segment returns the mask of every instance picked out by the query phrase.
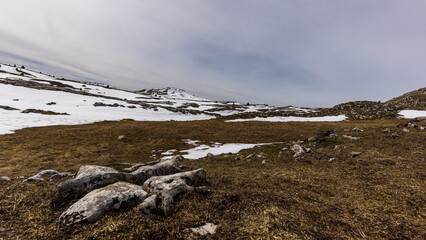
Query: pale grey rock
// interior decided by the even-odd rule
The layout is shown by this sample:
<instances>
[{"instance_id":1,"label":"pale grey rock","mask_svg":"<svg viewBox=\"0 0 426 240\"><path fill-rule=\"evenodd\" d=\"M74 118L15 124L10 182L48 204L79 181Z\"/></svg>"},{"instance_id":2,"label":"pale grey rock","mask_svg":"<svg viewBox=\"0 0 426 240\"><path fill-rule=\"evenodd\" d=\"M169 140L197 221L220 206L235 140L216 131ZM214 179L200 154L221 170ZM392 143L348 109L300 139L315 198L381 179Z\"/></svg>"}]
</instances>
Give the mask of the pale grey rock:
<instances>
[{"instance_id":1,"label":"pale grey rock","mask_svg":"<svg viewBox=\"0 0 426 240\"><path fill-rule=\"evenodd\" d=\"M268 161L264 160L263 159L262 164L266 164L267 162Z\"/></svg>"},{"instance_id":2,"label":"pale grey rock","mask_svg":"<svg viewBox=\"0 0 426 240\"><path fill-rule=\"evenodd\" d=\"M179 168L176 158L173 159L161 161L158 164L143 166L131 173L119 172L112 168L99 166L82 166L77 174L76 178L68 180L57 186L57 192L51 202L52 208L62 207L67 204L68 201L79 198L93 190L99 188L121 181L136 184L141 184L149 178L153 176L157 176L173 174L181 171Z\"/></svg>"},{"instance_id":3,"label":"pale grey rock","mask_svg":"<svg viewBox=\"0 0 426 240\"><path fill-rule=\"evenodd\" d=\"M358 156L362 154L361 152L351 152L351 157L353 158Z\"/></svg>"},{"instance_id":4,"label":"pale grey rock","mask_svg":"<svg viewBox=\"0 0 426 240\"><path fill-rule=\"evenodd\" d=\"M361 139L361 137L357 137L346 135L342 135L342 137L353 140L357 140Z\"/></svg>"},{"instance_id":5,"label":"pale grey rock","mask_svg":"<svg viewBox=\"0 0 426 240\"><path fill-rule=\"evenodd\" d=\"M0 179L0 180L5 181L11 181L11 179L10 178L6 176L2 176Z\"/></svg>"},{"instance_id":6,"label":"pale grey rock","mask_svg":"<svg viewBox=\"0 0 426 240\"><path fill-rule=\"evenodd\" d=\"M331 162L335 161L335 158L331 158L327 161Z\"/></svg>"},{"instance_id":7,"label":"pale grey rock","mask_svg":"<svg viewBox=\"0 0 426 240\"><path fill-rule=\"evenodd\" d=\"M408 133L411 131L406 128L405 129L404 127L403 132Z\"/></svg>"},{"instance_id":8,"label":"pale grey rock","mask_svg":"<svg viewBox=\"0 0 426 240\"><path fill-rule=\"evenodd\" d=\"M390 128L386 128L381 131L385 132L390 132Z\"/></svg>"},{"instance_id":9,"label":"pale grey rock","mask_svg":"<svg viewBox=\"0 0 426 240\"><path fill-rule=\"evenodd\" d=\"M290 149L286 148L284 148L280 150L282 151L285 152L283 151L288 151Z\"/></svg>"},{"instance_id":10,"label":"pale grey rock","mask_svg":"<svg viewBox=\"0 0 426 240\"><path fill-rule=\"evenodd\" d=\"M127 137L125 135L121 135L116 139L119 140L125 140Z\"/></svg>"},{"instance_id":11,"label":"pale grey rock","mask_svg":"<svg viewBox=\"0 0 426 240\"><path fill-rule=\"evenodd\" d=\"M364 130L360 128L356 127L355 127L351 130L358 132L363 132Z\"/></svg>"},{"instance_id":12,"label":"pale grey rock","mask_svg":"<svg viewBox=\"0 0 426 240\"><path fill-rule=\"evenodd\" d=\"M309 143L310 142L313 142L319 140L319 136L312 136L308 138Z\"/></svg>"},{"instance_id":13,"label":"pale grey rock","mask_svg":"<svg viewBox=\"0 0 426 240\"><path fill-rule=\"evenodd\" d=\"M50 181L52 181L60 179L67 177L73 176L73 174L67 173L57 173L59 174L54 174L50 177Z\"/></svg>"},{"instance_id":14,"label":"pale grey rock","mask_svg":"<svg viewBox=\"0 0 426 240\"><path fill-rule=\"evenodd\" d=\"M157 195L152 195L144 200L141 204L138 205L137 209L145 216L149 218L153 217L158 214L158 207L160 199L159 199Z\"/></svg>"},{"instance_id":15,"label":"pale grey rock","mask_svg":"<svg viewBox=\"0 0 426 240\"><path fill-rule=\"evenodd\" d=\"M50 169L48 170L43 170L38 173L35 175L24 180L22 181L24 182L39 181L43 181L44 179L43 180L43 175L48 175L53 174L53 175L57 174L61 174L59 172L55 170Z\"/></svg>"},{"instance_id":16,"label":"pale grey rock","mask_svg":"<svg viewBox=\"0 0 426 240\"><path fill-rule=\"evenodd\" d=\"M208 190L204 187L193 187L206 184L206 173L204 169L199 169L191 171L184 172L171 175L161 176L155 176L150 178L143 183L144 188L148 189L153 192L157 194L161 200L158 206L158 208L164 216L169 216L173 211L174 206L174 202L178 196L190 192L194 191L202 193L206 193Z\"/></svg>"},{"instance_id":17,"label":"pale grey rock","mask_svg":"<svg viewBox=\"0 0 426 240\"><path fill-rule=\"evenodd\" d=\"M146 199L148 195L140 186L124 182L118 182L102 188L94 190L89 193L75 203L60 215L60 220L63 224L68 225L85 222L94 222L104 215L108 211L114 209L121 209L119 208L134 206Z\"/></svg>"},{"instance_id":18,"label":"pale grey rock","mask_svg":"<svg viewBox=\"0 0 426 240\"><path fill-rule=\"evenodd\" d=\"M294 144L291 146L291 150L293 153L293 157L295 158L301 156L304 152L305 154L305 149L303 148L304 147L298 144Z\"/></svg>"},{"instance_id":19,"label":"pale grey rock","mask_svg":"<svg viewBox=\"0 0 426 240\"><path fill-rule=\"evenodd\" d=\"M398 138L400 136L396 133L392 133L391 137L394 138Z\"/></svg>"},{"instance_id":20,"label":"pale grey rock","mask_svg":"<svg viewBox=\"0 0 426 240\"><path fill-rule=\"evenodd\" d=\"M208 223L204 225L196 228L191 228L191 231L199 234L203 236L209 234L214 234L216 232L217 226L217 225L210 223Z\"/></svg>"}]
</instances>

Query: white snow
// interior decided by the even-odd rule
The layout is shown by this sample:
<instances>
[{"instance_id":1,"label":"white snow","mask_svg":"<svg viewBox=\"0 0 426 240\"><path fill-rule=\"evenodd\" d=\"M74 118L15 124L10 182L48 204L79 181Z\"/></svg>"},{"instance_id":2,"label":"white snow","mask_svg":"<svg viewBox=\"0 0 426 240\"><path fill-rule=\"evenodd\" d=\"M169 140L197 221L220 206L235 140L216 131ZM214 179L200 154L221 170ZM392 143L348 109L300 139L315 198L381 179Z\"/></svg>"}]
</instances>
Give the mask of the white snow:
<instances>
[{"instance_id":1,"label":"white snow","mask_svg":"<svg viewBox=\"0 0 426 240\"><path fill-rule=\"evenodd\" d=\"M205 145L204 144L191 149L180 151L183 153L187 153L182 155L184 158L193 160L205 157L210 153L214 155L219 155L227 153L233 153L231 154L237 153L242 150L245 149L249 149L257 146L275 144L273 143L261 143L255 144L233 143L228 143L224 144L216 143L211 146Z\"/></svg>"},{"instance_id":2,"label":"white snow","mask_svg":"<svg viewBox=\"0 0 426 240\"><path fill-rule=\"evenodd\" d=\"M270 117L264 118L258 117L250 119L238 119L224 121L227 122L238 122L255 121L276 122L333 122L342 121L346 120L347 117L344 115L341 115L337 116L332 116L312 117L297 117L293 116L285 117Z\"/></svg>"},{"instance_id":3,"label":"white snow","mask_svg":"<svg viewBox=\"0 0 426 240\"><path fill-rule=\"evenodd\" d=\"M403 110L398 113L400 115L402 115L402 118L411 118L422 117L426 117L426 111L424 110Z\"/></svg>"},{"instance_id":4,"label":"white snow","mask_svg":"<svg viewBox=\"0 0 426 240\"><path fill-rule=\"evenodd\" d=\"M37 90L19 86L5 85L0 85L1 105L16 108L23 110L31 108L62 113L67 113L70 115L47 115L32 113L25 114L15 110L12 111L8 110L0 109L0 134L11 133L15 130L30 127L58 125L67 125L84 124L108 120L133 119L139 121L166 121L171 120L182 121L210 119L214 117L202 114L195 115L175 113L159 107L157 112L151 109L144 109L139 106L135 105L138 108L129 108L126 106L133 106L123 101L111 100L97 97L80 95L61 91ZM117 103L126 107L93 107L94 102L101 102L107 104L112 104ZM55 102L55 105L45 105L50 102ZM19 99L19 101L14 101L14 99Z\"/></svg>"}]
</instances>

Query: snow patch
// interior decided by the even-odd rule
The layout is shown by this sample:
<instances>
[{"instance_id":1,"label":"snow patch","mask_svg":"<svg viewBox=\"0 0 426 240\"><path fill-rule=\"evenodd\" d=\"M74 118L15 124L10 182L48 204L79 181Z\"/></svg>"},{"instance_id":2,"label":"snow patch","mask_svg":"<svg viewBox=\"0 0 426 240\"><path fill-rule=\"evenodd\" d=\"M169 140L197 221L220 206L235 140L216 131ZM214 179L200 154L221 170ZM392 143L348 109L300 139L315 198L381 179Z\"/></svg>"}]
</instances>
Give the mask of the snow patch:
<instances>
[{"instance_id":1,"label":"snow patch","mask_svg":"<svg viewBox=\"0 0 426 240\"><path fill-rule=\"evenodd\" d=\"M402 118L411 118L422 117L426 117L426 111L424 110L403 110L398 113L400 115L402 115Z\"/></svg>"},{"instance_id":2,"label":"snow patch","mask_svg":"<svg viewBox=\"0 0 426 240\"><path fill-rule=\"evenodd\" d=\"M238 119L224 121L227 122L238 122L255 121L276 122L332 122L343 121L347 119L348 118L344 115L341 115L337 116L332 116L312 117L297 117L293 116L285 117L270 117L264 118L258 117L250 119Z\"/></svg>"}]
</instances>

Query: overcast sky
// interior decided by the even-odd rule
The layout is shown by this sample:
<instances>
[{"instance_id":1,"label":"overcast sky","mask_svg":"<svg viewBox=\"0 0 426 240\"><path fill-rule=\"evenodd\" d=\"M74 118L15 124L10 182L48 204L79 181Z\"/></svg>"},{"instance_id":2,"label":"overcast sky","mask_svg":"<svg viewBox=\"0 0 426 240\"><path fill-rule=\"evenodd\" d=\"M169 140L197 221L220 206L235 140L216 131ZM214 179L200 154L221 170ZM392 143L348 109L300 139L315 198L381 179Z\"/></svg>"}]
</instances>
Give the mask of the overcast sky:
<instances>
[{"instance_id":1,"label":"overcast sky","mask_svg":"<svg viewBox=\"0 0 426 240\"><path fill-rule=\"evenodd\" d=\"M278 106L294 105L298 106L323 107L354 100L387 100L400 94L426 86L426 1L394 0L354 0L350 1L332 0L165 0L160 1L144 0L0 0L0 62L24 65L60 77L100 82L131 90L147 88L178 87L200 96L218 100L233 100L245 103L266 103Z\"/></svg>"}]
</instances>

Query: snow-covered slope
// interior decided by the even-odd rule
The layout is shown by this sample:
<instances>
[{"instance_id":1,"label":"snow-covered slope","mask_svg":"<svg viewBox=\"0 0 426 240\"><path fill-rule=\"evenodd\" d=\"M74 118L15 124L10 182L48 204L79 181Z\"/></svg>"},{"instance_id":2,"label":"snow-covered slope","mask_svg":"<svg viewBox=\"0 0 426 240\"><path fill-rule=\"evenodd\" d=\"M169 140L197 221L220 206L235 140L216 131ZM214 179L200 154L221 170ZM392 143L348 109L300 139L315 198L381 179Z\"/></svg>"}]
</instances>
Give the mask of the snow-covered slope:
<instances>
[{"instance_id":1,"label":"snow-covered slope","mask_svg":"<svg viewBox=\"0 0 426 240\"><path fill-rule=\"evenodd\" d=\"M0 64L0 134L11 133L15 130L27 127L92 123L97 121L131 119L142 121L163 121L174 120L179 121L202 120L234 115L247 114L257 114L279 110L284 111L305 113L313 110L296 108L276 108L265 105L248 105L231 102L220 102L198 97L176 88L148 89L134 92L118 89L107 85L69 80L52 76L23 67Z\"/></svg>"}]
</instances>

